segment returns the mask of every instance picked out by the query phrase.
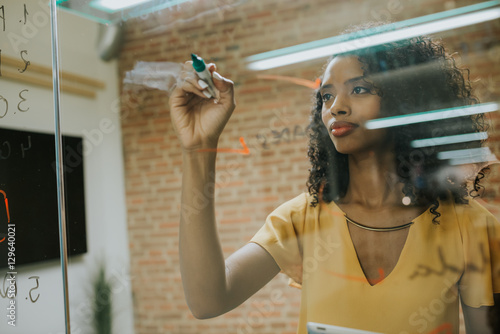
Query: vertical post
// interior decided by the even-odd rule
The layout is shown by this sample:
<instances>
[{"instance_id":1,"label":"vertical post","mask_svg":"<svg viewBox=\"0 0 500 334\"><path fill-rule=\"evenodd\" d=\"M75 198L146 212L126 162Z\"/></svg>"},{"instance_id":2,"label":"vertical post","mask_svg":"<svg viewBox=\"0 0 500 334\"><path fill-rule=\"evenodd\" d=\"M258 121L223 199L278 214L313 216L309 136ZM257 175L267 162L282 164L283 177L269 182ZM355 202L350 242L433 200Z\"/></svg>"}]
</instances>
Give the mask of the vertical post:
<instances>
[{"instance_id":1,"label":"vertical post","mask_svg":"<svg viewBox=\"0 0 500 334\"><path fill-rule=\"evenodd\" d=\"M59 51L57 29L57 13L56 0L50 0L51 21L52 59L53 93L55 121L55 141L56 163L56 174L59 222L59 230L60 252L64 300L66 334L71 334L70 325L69 297L68 288L68 279L67 270L68 266L67 251L66 228L65 196L64 185L63 153L62 142L62 135L60 129L60 94Z\"/></svg>"}]
</instances>

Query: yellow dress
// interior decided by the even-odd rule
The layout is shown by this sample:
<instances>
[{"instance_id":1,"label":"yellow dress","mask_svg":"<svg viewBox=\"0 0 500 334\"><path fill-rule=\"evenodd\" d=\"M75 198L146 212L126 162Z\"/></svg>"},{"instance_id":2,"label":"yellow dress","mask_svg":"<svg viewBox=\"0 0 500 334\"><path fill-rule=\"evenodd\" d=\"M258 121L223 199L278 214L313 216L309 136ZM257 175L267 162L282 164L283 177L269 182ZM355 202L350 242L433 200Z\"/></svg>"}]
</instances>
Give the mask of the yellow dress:
<instances>
[{"instance_id":1,"label":"yellow dress","mask_svg":"<svg viewBox=\"0 0 500 334\"><path fill-rule=\"evenodd\" d=\"M500 293L500 224L489 212L473 199L469 200L469 204L456 204L452 201L441 202L438 210L441 214L439 226L432 223L433 214L428 210L413 220L404 246L398 261L392 272L372 286L368 283L358 260L348 229L344 214L334 202L311 207L312 196L304 193L280 206L268 216L264 225L250 241L258 244L268 251L284 273L291 277L291 284L301 288L301 305L298 334L307 334L306 322L315 322L385 333L405 334L410 333L458 333L459 295L468 306L475 307L493 304L493 293Z\"/></svg>"}]
</instances>

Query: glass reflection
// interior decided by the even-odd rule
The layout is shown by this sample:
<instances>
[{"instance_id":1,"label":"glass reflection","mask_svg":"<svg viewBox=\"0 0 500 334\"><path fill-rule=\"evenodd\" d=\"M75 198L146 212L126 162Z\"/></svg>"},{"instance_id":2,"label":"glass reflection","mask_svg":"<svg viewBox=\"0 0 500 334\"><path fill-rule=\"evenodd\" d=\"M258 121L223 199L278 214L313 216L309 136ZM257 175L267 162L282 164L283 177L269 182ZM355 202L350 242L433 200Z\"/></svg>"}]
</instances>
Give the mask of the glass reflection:
<instances>
[{"instance_id":1,"label":"glass reflection","mask_svg":"<svg viewBox=\"0 0 500 334\"><path fill-rule=\"evenodd\" d=\"M315 332L312 322L380 333L438 332L443 330L458 333L460 304L468 331L493 332L493 323L487 320L488 313L494 312L494 295L498 293L500 276L495 271L500 259L498 249L500 226L495 217L476 201L486 167L497 160L488 147L481 147L487 125L483 114L499 109L496 103L480 105L478 98L473 95L468 70L459 68L440 42L424 36L341 53L330 59L322 76L311 116L308 155L312 166L307 184L308 191L281 205L268 216L264 225L250 241L225 260L217 236L214 213L215 153L220 153L217 140L234 109L233 82L219 74L214 65L209 66L214 82L206 83L193 71L191 62L185 62L174 90L170 96L170 113L183 153L184 168L181 201L180 242L180 262L186 300L194 316L201 319L216 317L233 309L255 293L280 271L289 275L293 285L302 288L298 333ZM453 137L454 142L415 148L411 143L435 137ZM219 91L214 102L204 89L213 84ZM456 140L472 133L477 135L474 140ZM353 29L365 29L373 26L364 25Z\"/></svg>"},{"instance_id":2,"label":"glass reflection","mask_svg":"<svg viewBox=\"0 0 500 334\"><path fill-rule=\"evenodd\" d=\"M61 276L58 229L57 184L53 165L55 161L54 94L52 87L50 11L48 2L7 0L0 2L0 188L1 197L0 214L0 306L1 312L0 333L18 333L64 331L65 326L64 309L64 294ZM52 312L43 312L49 308Z\"/></svg>"}]
</instances>

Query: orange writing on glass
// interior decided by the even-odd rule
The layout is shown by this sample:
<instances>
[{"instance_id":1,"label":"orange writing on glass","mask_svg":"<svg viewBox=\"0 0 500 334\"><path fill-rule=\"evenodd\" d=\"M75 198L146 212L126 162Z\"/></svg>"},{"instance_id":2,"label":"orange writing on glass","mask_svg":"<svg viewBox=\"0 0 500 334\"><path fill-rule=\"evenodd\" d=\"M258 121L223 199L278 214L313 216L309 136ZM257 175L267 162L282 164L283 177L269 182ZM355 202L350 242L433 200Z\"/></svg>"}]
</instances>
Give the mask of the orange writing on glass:
<instances>
[{"instance_id":1,"label":"orange writing on glass","mask_svg":"<svg viewBox=\"0 0 500 334\"><path fill-rule=\"evenodd\" d=\"M430 332L428 333L431 334L452 334L452 324L450 323L444 323L436 328ZM445 331L447 332L444 332ZM443 332L445 333L442 333Z\"/></svg>"},{"instance_id":2,"label":"orange writing on glass","mask_svg":"<svg viewBox=\"0 0 500 334\"><path fill-rule=\"evenodd\" d=\"M10 215L9 211L7 195L6 195L5 191L1 190L0 191L0 195L1 193L4 197L4 201L6 209L7 219L8 219L8 223L10 223ZM6 237L5 237L0 240L0 243L4 241L5 241Z\"/></svg>"},{"instance_id":3,"label":"orange writing on glass","mask_svg":"<svg viewBox=\"0 0 500 334\"><path fill-rule=\"evenodd\" d=\"M239 140L243 148L244 149L236 149L224 148L204 149L200 149L196 151L201 152L218 152L233 153L237 153L241 154L246 155L250 154L250 151L248 147L245 142L243 137L240 137Z\"/></svg>"}]
</instances>

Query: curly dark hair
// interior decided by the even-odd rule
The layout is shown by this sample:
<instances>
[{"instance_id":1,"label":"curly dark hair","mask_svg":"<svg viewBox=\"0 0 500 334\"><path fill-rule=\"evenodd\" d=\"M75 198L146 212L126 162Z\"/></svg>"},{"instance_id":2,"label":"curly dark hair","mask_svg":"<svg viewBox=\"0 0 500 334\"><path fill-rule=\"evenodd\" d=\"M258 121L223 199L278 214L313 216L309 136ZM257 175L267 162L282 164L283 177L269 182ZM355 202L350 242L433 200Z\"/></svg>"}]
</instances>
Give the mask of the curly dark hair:
<instances>
[{"instance_id":1,"label":"curly dark hair","mask_svg":"<svg viewBox=\"0 0 500 334\"><path fill-rule=\"evenodd\" d=\"M435 41L428 37L418 37L346 53L337 56L356 56L361 63L365 78L372 82L377 94L381 97L381 116L385 117L409 114L440 109L467 106L479 103L478 99L473 95L469 79L469 70L458 68L453 57L447 54L441 41ZM430 138L485 131L487 127L482 114L388 128L388 134L394 143L395 162L398 172L396 177L403 183L403 193L416 205L430 205L434 223L439 223L438 200L452 197L456 203L467 203L467 196L476 196L481 187L479 180L484 177L484 170L479 173L470 192L465 181L459 180L451 173L442 172L449 162L438 159L438 152L448 150L478 148L482 146L484 140L477 140L469 142L419 148L412 147L411 142L417 139ZM319 89L315 93L315 105L312 110L309 128L309 145L308 156L311 163L307 185L309 192L313 197L312 205L316 206L321 200L327 203L345 196L349 182L348 155L337 152L322 121L321 113L323 104Z\"/></svg>"}]
</instances>

